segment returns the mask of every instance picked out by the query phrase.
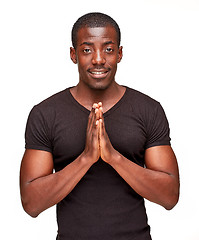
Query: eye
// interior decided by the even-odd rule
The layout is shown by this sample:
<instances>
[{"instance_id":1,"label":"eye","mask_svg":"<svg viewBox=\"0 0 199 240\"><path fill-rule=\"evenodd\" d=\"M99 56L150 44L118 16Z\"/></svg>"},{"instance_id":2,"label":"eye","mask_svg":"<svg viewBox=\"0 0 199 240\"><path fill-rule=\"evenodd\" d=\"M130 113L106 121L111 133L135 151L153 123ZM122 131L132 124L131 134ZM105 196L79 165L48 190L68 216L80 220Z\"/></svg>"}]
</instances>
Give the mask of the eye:
<instances>
[{"instance_id":1,"label":"eye","mask_svg":"<svg viewBox=\"0 0 199 240\"><path fill-rule=\"evenodd\" d=\"M107 47L106 50L107 53L110 53L114 51L112 47Z\"/></svg>"},{"instance_id":2,"label":"eye","mask_svg":"<svg viewBox=\"0 0 199 240\"><path fill-rule=\"evenodd\" d=\"M88 54L89 53L92 51L88 48L84 48L86 49L83 49L83 52Z\"/></svg>"}]
</instances>

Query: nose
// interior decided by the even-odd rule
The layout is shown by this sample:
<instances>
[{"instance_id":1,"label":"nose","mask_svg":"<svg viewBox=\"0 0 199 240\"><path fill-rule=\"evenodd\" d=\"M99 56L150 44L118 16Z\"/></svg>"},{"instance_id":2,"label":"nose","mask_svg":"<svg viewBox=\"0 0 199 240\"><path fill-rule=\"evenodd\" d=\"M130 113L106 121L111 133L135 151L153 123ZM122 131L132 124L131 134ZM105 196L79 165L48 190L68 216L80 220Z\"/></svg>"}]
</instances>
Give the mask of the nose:
<instances>
[{"instance_id":1,"label":"nose","mask_svg":"<svg viewBox=\"0 0 199 240\"><path fill-rule=\"evenodd\" d=\"M99 50L93 53L92 64L95 65L104 65L106 62L105 56L104 56L103 52L102 52Z\"/></svg>"}]
</instances>

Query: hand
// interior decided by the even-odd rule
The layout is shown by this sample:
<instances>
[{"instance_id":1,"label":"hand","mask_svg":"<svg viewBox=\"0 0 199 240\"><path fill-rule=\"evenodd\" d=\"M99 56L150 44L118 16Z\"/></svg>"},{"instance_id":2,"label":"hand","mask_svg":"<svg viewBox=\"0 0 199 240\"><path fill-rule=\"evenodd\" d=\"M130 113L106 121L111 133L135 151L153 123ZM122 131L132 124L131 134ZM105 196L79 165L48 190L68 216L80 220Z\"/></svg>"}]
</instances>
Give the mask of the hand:
<instances>
[{"instance_id":1,"label":"hand","mask_svg":"<svg viewBox=\"0 0 199 240\"><path fill-rule=\"evenodd\" d=\"M98 104L94 104L90 114L89 116L87 128L86 137L86 143L85 148L83 154L87 157L94 163L99 160L100 155L100 151L99 136L99 128L97 124L96 123L99 119L99 112L97 115L96 110L98 108Z\"/></svg>"},{"instance_id":2,"label":"hand","mask_svg":"<svg viewBox=\"0 0 199 240\"><path fill-rule=\"evenodd\" d=\"M98 128L99 139L100 155L102 159L102 160L110 164L110 163L114 157L112 157L116 154L116 150L113 147L111 143L105 128L105 124L103 114L102 108L102 104L101 102L97 104L95 112L96 114L96 120L97 118L96 124Z\"/></svg>"}]
</instances>

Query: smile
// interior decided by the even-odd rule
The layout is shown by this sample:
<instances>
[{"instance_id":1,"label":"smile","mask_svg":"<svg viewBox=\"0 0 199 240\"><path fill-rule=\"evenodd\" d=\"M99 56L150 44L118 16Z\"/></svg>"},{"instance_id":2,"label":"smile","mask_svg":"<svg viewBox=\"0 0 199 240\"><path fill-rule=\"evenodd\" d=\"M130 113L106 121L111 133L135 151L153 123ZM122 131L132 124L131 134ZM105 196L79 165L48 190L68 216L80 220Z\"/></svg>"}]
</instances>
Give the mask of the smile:
<instances>
[{"instance_id":1,"label":"smile","mask_svg":"<svg viewBox=\"0 0 199 240\"><path fill-rule=\"evenodd\" d=\"M99 75L107 73L108 72L91 72L91 74L94 74Z\"/></svg>"},{"instance_id":2,"label":"smile","mask_svg":"<svg viewBox=\"0 0 199 240\"><path fill-rule=\"evenodd\" d=\"M109 72L109 70L104 70L103 68L103 71L99 71L91 70L88 71L90 75L94 78L105 78Z\"/></svg>"}]
</instances>

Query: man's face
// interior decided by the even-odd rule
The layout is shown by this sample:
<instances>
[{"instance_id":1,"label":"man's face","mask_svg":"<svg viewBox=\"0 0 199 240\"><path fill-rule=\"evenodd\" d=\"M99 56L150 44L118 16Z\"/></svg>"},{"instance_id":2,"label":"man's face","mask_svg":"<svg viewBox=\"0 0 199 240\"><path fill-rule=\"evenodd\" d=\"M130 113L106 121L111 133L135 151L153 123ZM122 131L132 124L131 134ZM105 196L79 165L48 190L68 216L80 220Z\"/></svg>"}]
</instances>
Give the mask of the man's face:
<instances>
[{"instance_id":1,"label":"man's face","mask_svg":"<svg viewBox=\"0 0 199 240\"><path fill-rule=\"evenodd\" d=\"M78 64L79 75L80 79L80 84L84 84L92 89L101 90L107 89L115 79L115 75L117 68L117 63L119 63L122 57L122 47L118 48L117 35L116 30L111 26L107 26L105 27L92 28L86 27L80 29L77 34L77 45L76 50L71 47L71 58L73 62Z\"/></svg>"}]
</instances>

